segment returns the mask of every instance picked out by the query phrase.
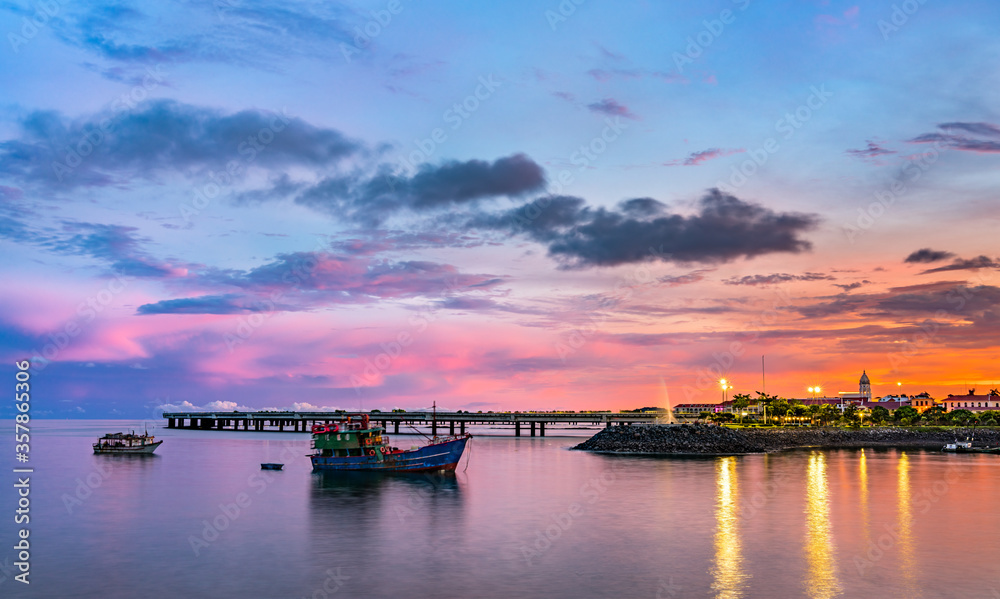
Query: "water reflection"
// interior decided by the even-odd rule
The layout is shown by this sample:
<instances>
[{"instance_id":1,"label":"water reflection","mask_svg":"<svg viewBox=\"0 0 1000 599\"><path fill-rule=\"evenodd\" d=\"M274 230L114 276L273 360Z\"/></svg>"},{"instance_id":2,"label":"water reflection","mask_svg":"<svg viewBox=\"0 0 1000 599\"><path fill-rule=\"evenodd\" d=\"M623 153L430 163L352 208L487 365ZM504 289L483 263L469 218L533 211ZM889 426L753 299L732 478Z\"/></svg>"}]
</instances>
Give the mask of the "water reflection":
<instances>
[{"instance_id":1,"label":"water reflection","mask_svg":"<svg viewBox=\"0 0 1000 599\"><path fill-rule=\"evenodd\" d=\"M859 495L859 504L865 547L870 541L870 524L869 501L868 476L867 469L867 455L864 449L861 449L858 468L859 470L859 482L860 486Z\"/></svg>"},{"instance_id":2,"label":"water reflection","mask_svg":"<svg viewBox=\"0 0 1000 599\"><path fill-rule=\"evenodd\" d=\"M834 546L830 527L829 496L826 468L826 454L814 451L809 458L807 472L806 532L806 543L805 547L808 567L806 585L806 596L817 599L827 599L840 594L841 590L834 559Z\"/></svg>"},{"instance_id":3,"label":"water reflection","mask_svg":"<svg viewBox=\"0 0 1000 599\"><path fill-rule=\"evenodd\" d=\"M908 591L907 596L912 597L916 596L914 551L912 535L912 518L910 480L910 456L904 451L899 458L897 466L898 473L897 502L899 512L898 519L898 538L901 567L901 572L905 587Z\"/></svg>"},{"instance_id":4,"label":"water reflection","mask_svg":"<svg viewBox=\"0 0 1000 599\"><path fill-rule=\"evenodd\" d=\"M716 461L717 487L717 508L716 512L717 526L714 544L715 548L715 558L712 572L714 579L712 587L719 599L734 599L742 596L749 576L744 569L739 524L738 510L739 492L736 467L737 462L735 457L724 457Z\"/></svg>"}]
</instances>

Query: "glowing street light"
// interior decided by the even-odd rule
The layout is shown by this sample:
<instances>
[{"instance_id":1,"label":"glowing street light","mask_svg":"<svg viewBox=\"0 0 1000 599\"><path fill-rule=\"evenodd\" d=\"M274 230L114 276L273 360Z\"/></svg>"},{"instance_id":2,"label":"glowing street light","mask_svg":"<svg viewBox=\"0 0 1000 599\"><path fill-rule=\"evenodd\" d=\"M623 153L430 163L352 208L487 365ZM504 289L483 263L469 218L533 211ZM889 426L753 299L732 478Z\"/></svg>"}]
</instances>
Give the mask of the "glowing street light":
<instances>
[{"instance_id":1,"label":"glowing street light","mask_svg":"<svg viewBox=\"0 0 1000 599\"><path fill-rule=\"evenodd\" d=\"M817 393L821 392L821 387L817 386L813 387L809 387L808 390L813 395L813 399L815 399Z\"/></svg>"},{"instance_id":2,"label":"glowing street light","mask_svg":"<svg viewBox=\"0 0 1000 599\"><path fill-rule=\"evenodd\" d=\"M727 391L733 388L731 384L726 379L722 379L719 381L723 394L723 402L727 401Z\"/></svg>"}]
</instances>

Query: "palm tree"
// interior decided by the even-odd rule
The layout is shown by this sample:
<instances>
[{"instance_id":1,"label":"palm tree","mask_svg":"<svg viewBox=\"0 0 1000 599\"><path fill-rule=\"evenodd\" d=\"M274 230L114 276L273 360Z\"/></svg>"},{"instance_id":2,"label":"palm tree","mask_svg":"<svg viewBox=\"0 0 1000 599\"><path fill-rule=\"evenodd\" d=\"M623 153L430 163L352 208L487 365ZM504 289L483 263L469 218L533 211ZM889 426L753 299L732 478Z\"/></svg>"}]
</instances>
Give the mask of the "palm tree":
<instances>
[{"instance_id":1,"label":"palm tree","mask_svg":"<svg viewBox=\"0 0 1000 599\"><path fill-rule=\"evenodd\" d=\"M819 404L815 404L808 406L807 410L810 416L810 424L813 424L813 421L819 416L822 406Z\"/></svg>"},{"instance_id":2,"label":"palm tree","mask_svg":"<svg viewBox=\"0 0 1000 599\"><path fill-rule=\"evenodd\" d=\"M733 403L732 405L734 410L738 410L740 415L740 424L742 424L742 416L743 412L750 404L751 400L749 394L738 394L733 396Z\"/></svg>"}]
</instances>

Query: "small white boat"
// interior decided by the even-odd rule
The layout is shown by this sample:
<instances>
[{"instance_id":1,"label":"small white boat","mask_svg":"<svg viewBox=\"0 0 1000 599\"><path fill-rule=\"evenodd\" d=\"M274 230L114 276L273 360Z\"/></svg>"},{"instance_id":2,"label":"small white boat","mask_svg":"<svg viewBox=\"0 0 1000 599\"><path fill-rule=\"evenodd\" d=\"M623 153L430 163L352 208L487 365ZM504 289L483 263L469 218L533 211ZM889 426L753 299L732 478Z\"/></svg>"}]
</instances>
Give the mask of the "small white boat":
<instances>
[{"instance_id":1,"label":"small white boat","mask_svg":"<svg viewBox=\"0 0 1000 599\"><path fill-rule=\"evenodd\" d=\"M93 446L94 454L152 454L163 441L154 441L154 437L147 434L137 435L133 433L115 433L107 434L99 439Z\"/></svg>"},{"instance_id":2,"label":"small white boat","mask_svg":"<svg viewBox=\"0 0 1000 599\"><path fill-rule=\"evenodd\" d=\"M946 444L942 449L942 451L949 452L958 452L958 453L971 451L973 449L972 442L968 441L956 441L955 442Z\"/></svg>"}]
</instances>

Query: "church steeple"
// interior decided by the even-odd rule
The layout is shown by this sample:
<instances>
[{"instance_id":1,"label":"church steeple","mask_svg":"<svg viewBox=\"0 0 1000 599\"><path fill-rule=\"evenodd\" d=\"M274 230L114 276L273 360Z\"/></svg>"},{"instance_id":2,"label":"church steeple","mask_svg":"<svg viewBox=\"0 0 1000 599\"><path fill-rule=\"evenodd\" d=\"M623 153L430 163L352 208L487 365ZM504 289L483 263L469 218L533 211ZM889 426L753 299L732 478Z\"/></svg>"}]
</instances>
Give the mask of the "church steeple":
<instances>
[{"instance_id":1,"label":"church steeple","mask_svg":"<svg viewBox=\"0 0 1000 599\"><path fill-rule=\"evenodd\" d=\"M871 386L870 380L865 371L864 370L860 380L860 387L859 391L865 401L870 401L872 397Z\"/></svg>"}]
</instances>

